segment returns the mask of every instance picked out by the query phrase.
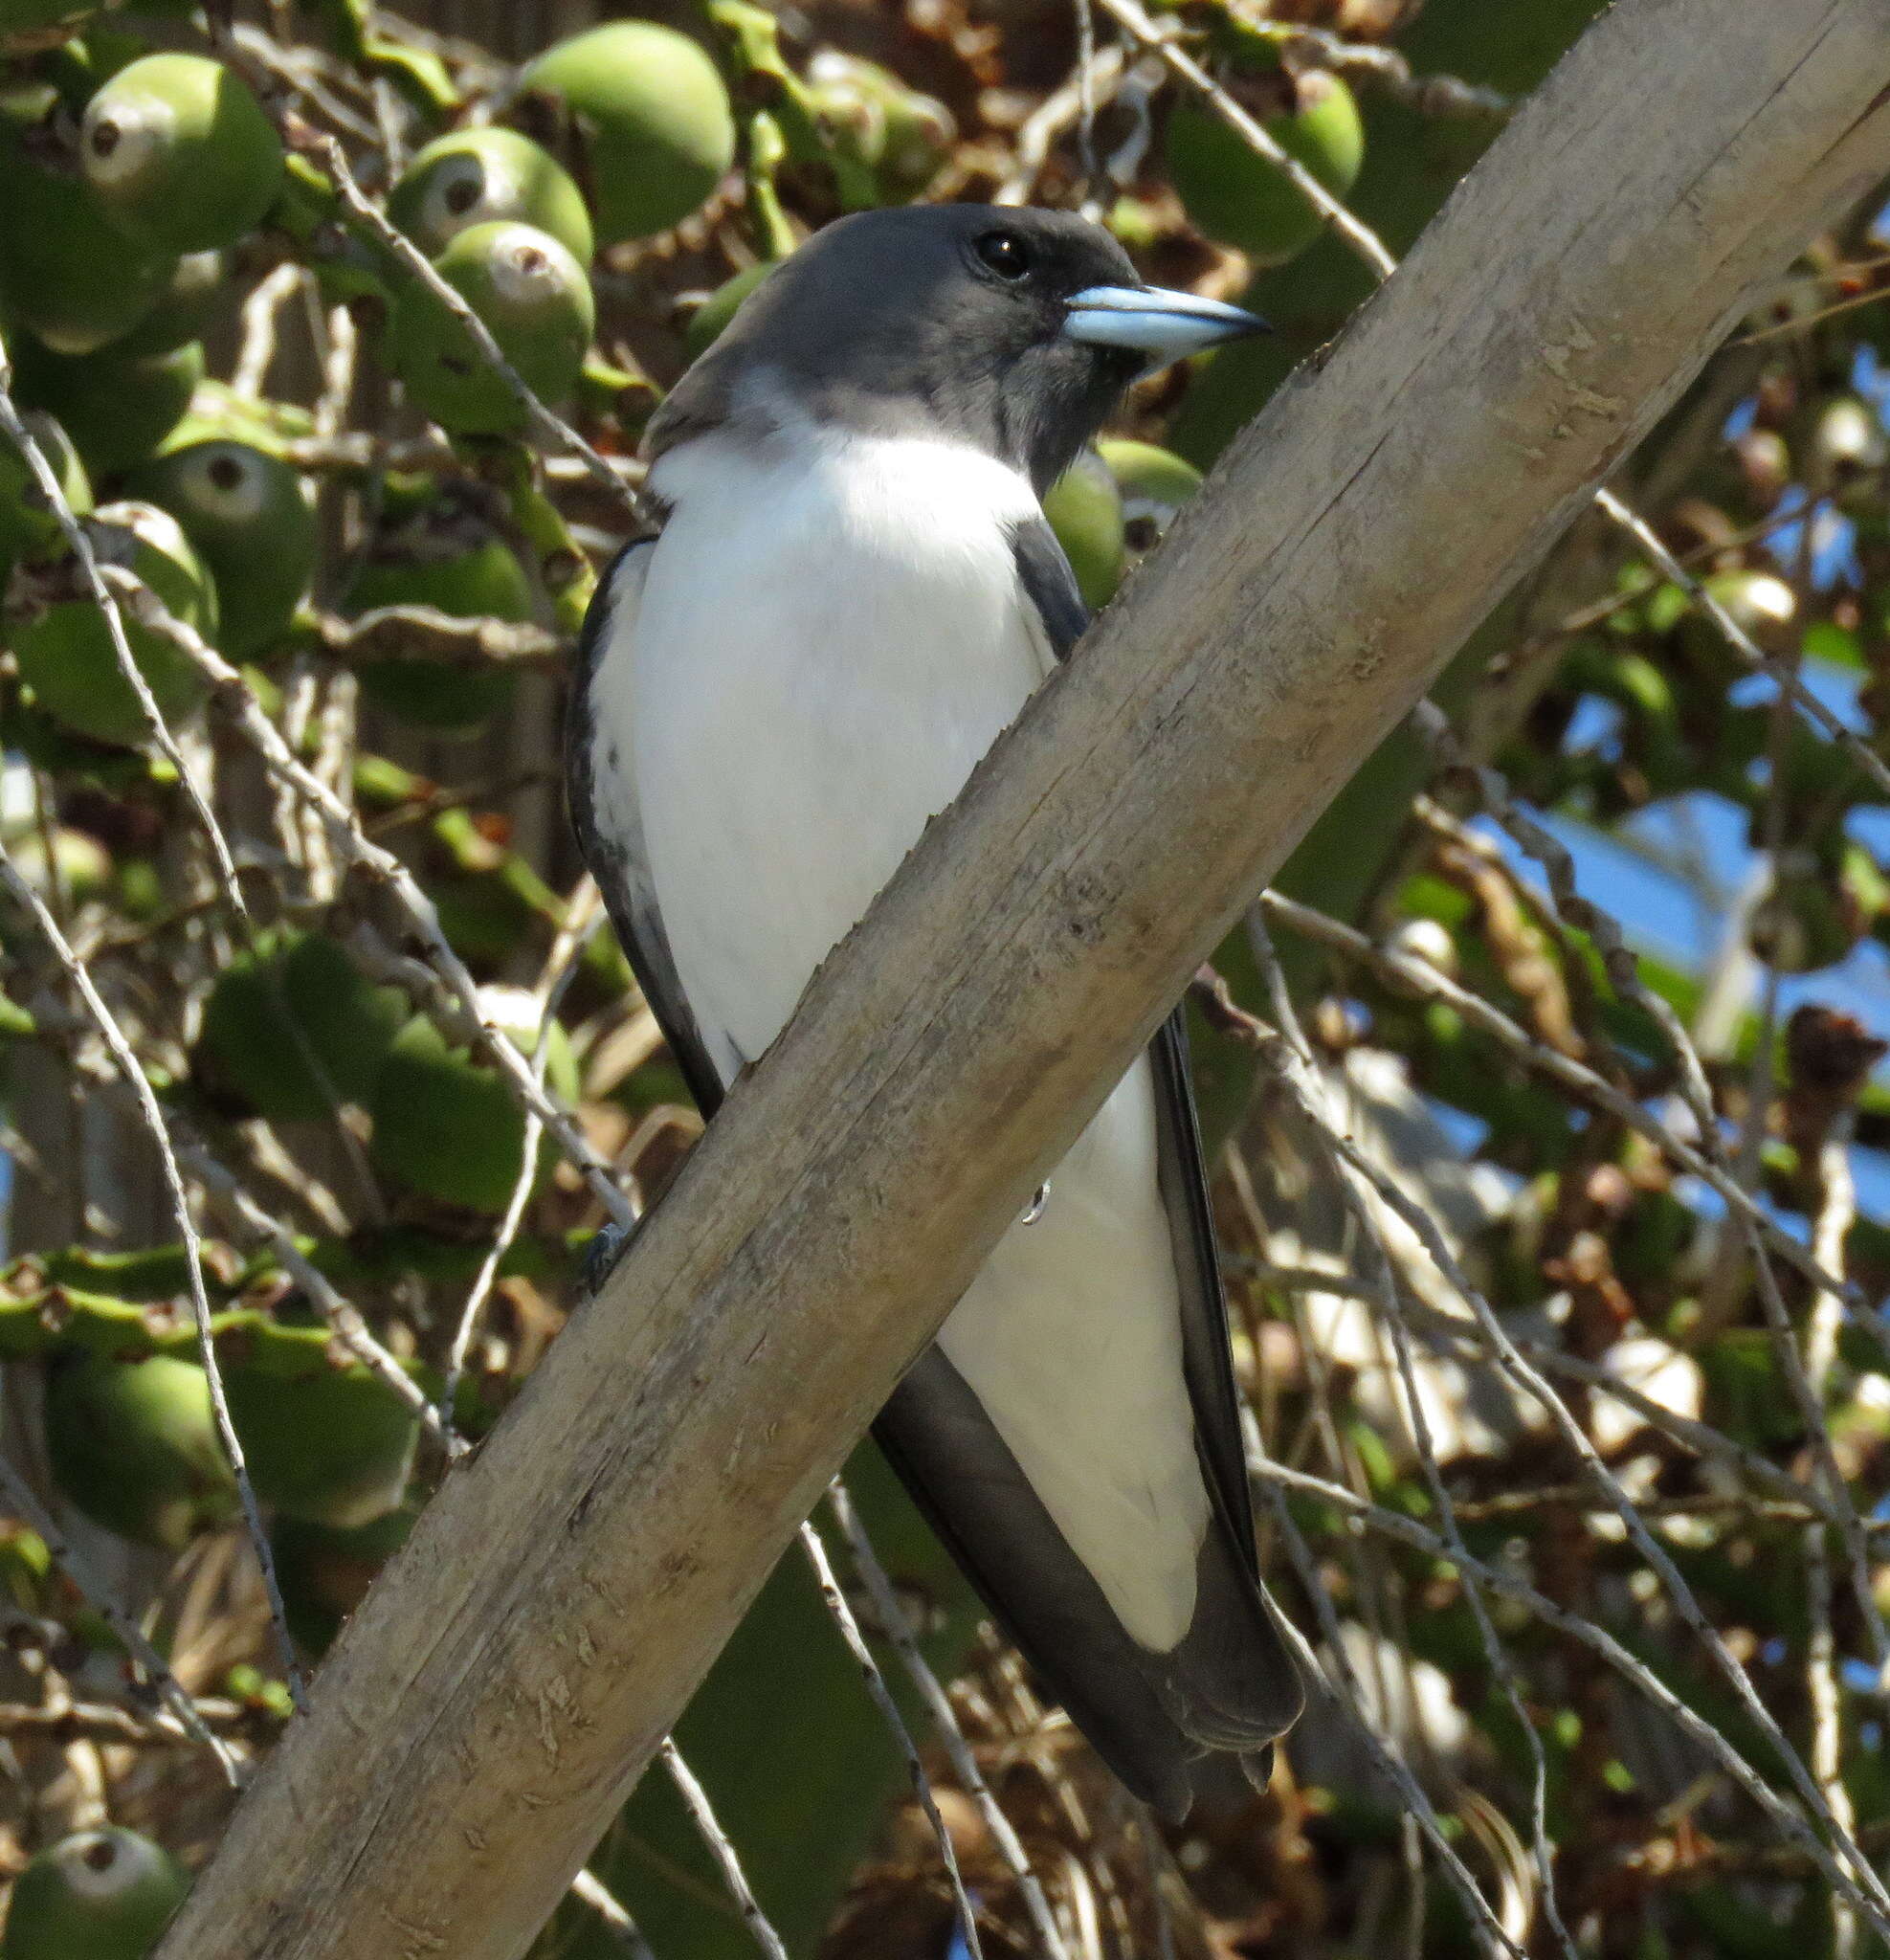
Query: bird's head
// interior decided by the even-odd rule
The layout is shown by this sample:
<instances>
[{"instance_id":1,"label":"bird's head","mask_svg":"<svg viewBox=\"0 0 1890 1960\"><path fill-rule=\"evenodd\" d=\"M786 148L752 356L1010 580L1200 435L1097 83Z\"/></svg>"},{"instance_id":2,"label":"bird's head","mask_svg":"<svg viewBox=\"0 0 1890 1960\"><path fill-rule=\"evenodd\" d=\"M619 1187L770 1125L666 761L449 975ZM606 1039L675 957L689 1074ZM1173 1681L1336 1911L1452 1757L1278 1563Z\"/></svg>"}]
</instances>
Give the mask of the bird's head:
<instances>
[{"instance_id":1,"label":"bird's head","mask_svg":"<svg viewBox=\"0 0 1890 1960\"><path fill-rule=\"evenodd\" d=\"M760 284L669 399L651 433L658 450L769 393L825 420L876 433L936 434L972 443L1026 471L1040 492L1057 478L1138 376L1219 343L1265 330L1258 317L1221 302L1146 285L1118 242L1099 226L1069 212L959 205L878 211L842 218L814 235Z\"/></svg>"}]
</instances>

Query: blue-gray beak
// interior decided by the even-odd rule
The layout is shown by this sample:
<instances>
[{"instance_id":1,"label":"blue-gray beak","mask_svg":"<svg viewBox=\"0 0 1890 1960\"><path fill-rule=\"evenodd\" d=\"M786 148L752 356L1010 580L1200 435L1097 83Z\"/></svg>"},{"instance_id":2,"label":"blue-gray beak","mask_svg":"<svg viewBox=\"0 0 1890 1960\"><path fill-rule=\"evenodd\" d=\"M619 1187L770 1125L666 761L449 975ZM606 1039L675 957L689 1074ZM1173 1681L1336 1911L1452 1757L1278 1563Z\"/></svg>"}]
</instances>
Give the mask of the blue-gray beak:
<instances>
[{"instance_id":1,"label":"blue-gray beak","mask_svg":"<svg viewBox=\"0 0 1890 1960\"><path fill-rule=\"evenodd\" d=\"M1071 298L1063 329L1066 337L1085 344L1124 347L1146 355L1149 373L1174 361L1234 339L1271 331L1268 323L1249 311L1216 301L1170 289L1103 286L1085 289Z\"/></svg>"}]
</instances>

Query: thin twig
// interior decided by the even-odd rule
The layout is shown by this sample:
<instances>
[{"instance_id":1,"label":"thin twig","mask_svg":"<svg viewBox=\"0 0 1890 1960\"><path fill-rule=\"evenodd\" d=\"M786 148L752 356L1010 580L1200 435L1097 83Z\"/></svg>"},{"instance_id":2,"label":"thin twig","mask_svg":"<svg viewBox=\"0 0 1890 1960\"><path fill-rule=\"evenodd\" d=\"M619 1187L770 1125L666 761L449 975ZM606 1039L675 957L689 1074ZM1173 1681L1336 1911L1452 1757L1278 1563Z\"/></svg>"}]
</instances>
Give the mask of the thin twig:
<instances>
[{"instance_id":1,"label":"thin twig","mask_svg":"<svg viewBox=\"0 0 1890 1960\"><path fill-rule=\"evenodd\" d=\"M1514 1960L1528 1960L1522 1948L1511 1938L1459 1857L1433 1806L1408 1767L1367 1713L1371 1704L1351 1666L1327 1588L1322 1584L1308 1547L1277 1487L1268 1482L1262 1489L1303 1590L1318 1618L1333 1672L1330 1676L1293 1623L1281 1620L1284 1635L1297 1653L1303 1675L1320 1685L1351 1719L1379 1770L1393 1783L1408 1815L1415 1818L1464 1906L1477 1934L1490 1952L1506 1952Z\"/></svg>"},{"instance_id":2,"label":"thin twig","mask_svg":"<svg viewBox=\"0 0 1890 1960\"><path fill-rule=\"evenodd\" d=\"M988 1786L944 1686L924 1658L889 1574L876 1553L843 1480L836 1477L829 1486L828 1500L883 1630L932 1717L937 1733L961 1785L974 1803L1000 1854L1017 1881L1028 1916L1049 1960L1069 1960L1066 1947L1021 1840Z\"/></svg>"},{"instance_id":3,"label":"thin twig","mask_svg":"<svg viewBox=\"0 0 1890 1960\"><path fill-rule=\"evenodd\" d=\"M698 1832L714 1860L745 1923L768 1960L789 1960L787 1949L754 1896L735 1848L714 1815L708 1795L669 1737L665 1737L659 1747L659 1756Z\"/></svg>"},{"instance_id":4,"label":"thin twig","mask_svg":"<svg viewBox=\"0 0 1890 1960\"><path fill-rule=\"evenodd\" d=\"M1412 1199L1347 1137L1326 1125L1328 1145L1416 1237L1433 1266L1468 1305L1492 1346L1494 1364L1511 1384L1544 1410L1555 1431L1606 1499L1679 1614L1703 1646L1744 1710L1773 1747L1804 1800L1857 1875L1857 1884L1847 1886L1879 1928L1890 1935L1890 1894L1850 1833L1834 1815L1822 1792L1706 1614L1677 1566L1648 1529L1631 1497L1541 1373L1523 1357L1482 1295L1467 1279L1428 1212ZM1276 1036L1262 1061L1279 1072L1290 1072L1301 1066L1288 1043Z\"/></svg>"},{"instance_id":5,"label":"thin twig","mask_svg":"<svg viewBox=\"0 0 1890 1960\"><path fill-rule=\"evenodd\" d=\"M1317 1107L1310 1099L1324 1089L1324 1081L1308 1064L1312 1051L1301 1034L1284 977L1260 915L1250 916L1250 935L1271 992L1285 1013L1287 1038L1301 1058L1301 1068L1277 1079L1296 1099L1312 1134L1324 1152L1334 1180L1371 1254L1370 1270L1381 1320L1391 1335L1406 1416L1425 1482L1453 1553L1466 1551L1455 1505L1437 1459L1417 1379L1411 1334L1379 1219L1328 1141L1338 1124L1323 1099ZM1515 1667L1495 1628L1479 1583L1465 1572L1464 1589L1486 1660L1530 1754L1532 1773L1530 1815L1533 1849L1543 1908L1566 1960L1576 1960L1574 1945L1555 1901L1553 1853L1547 1831L1548 1759L1537 1726L1528 1713Z\"/></svg>"},{"instance_id":6,"label":"thin twig","mask_svg":"<svg viewBox=\"0 0 1890 1960\"><path fill-rule=\"evenodd\" d=\"M503 1032L486 1020L473 978L446 938L434 904L402 861L367 837L351 809L293 754L239 673L197 633L169 613L154 593L129 574L112 569L108 574L126 595L141 622L165 635L209 677L218 698L272 773L294 785L322 818L343 859L387 888L427 953L427 973L456 1005L482 1052L494 1063L523 1105L536 1114L600 1199L613 1222L627 1227L634 1222L634 1209L571 1118L536 1080L529 1063Z\"/></svg>"},{"instance_id":7,"label":"thin twig","mask_svg":"<svg viewBox=\"0 0 1890 1960\"><path fill-rule=\"evenodd\" d=\"M635 1960L655 1960L655 1954L630 1913L602 1882L588 1867L578 1873L570 1887L571 1894L589 1908L603 1923L618 1946Z\"/></svg>"},{"instance_id":8,"label":"thin twig","mask_svg":"<svg viewBox=\"0 0 1890 1960\"><path fill-rule=\"evenodd\" d=\"M11 365L4 341L0 339L0 431L19 449L71 551L104 621L122 678L132 689L150 735L175 771L211 846L223 890L238 918L247 921L248 913L230 847L204 790L182 752L133 654L119 607L98 562L89 534L73 511L56 476L36 438L21 417L11 396Z\"/></svg>"},{"instance_id":9,"label":"thin twig","mask_svg":"<svg viewBox=\"0 0 1890 1960\"><path fill-rule=\"evenodd\" d=\"M1471 1558L1478 1576L1490 1590L1519 1603L1543 1621L1591 1651L1723 1768L1753 1803L1801 1847L1834 1887L1857 1900L1857 1888L1805 1820L1717 1729L1602 1627L1537 1591L1507 1566ZM1260 1483L1327 1503L1369 1529L1408 1546L1428 1559L1456 1563L1456 1554L1431 1529L1401 1512L1386 1509L1342 1485L1273 1461L1250 1457L1248 1471Z\"/></svg>"},{"instance_id":10,"label":"thin twig","mask_svg":"<svg viewBox=\"0 0 1890 1960\"><path fill-rule=\"evenodd\" d=\"M1134 0L1101 0L1101 4L1137 43L1150 51L1200 94L1211 108L1278 170L1381 279L1389 278L1396 270L1396 260L1376 234L1325 188L1215 80L1174 36L1173 33L1157 25Z\"/></svg>"},{"instance_id":11,"label":"thin twig","mask_svg":"<svg viewBox=\"0 0 1890 1960\"><path fill-rule=\"evenodd\" d=\"M101 1615L189 1735L214 1754L232 1789L242 1787L244 1769L227 1744L211 1729L199 1708L134 1618L120 1606L110 1590L93 1573L15 1467L0 1454L0 1494L45 1544L50 1557L70 1579L87 1603Z\"/></svg>"},{"instance_id":12,"label":"thin twig","mask_svg":"<svg viewBox=\"0 0 1890 1960\"><path fill-rule=\"evenodd\" d=\"M501 1264L516 1236L537 1182L543 1125L535 1110L525 1110L521 1163L504 1212L461 1308L449 1351L436 1413L439 1426L450 1437L449 1455L461 1455L468 1446L454 1435L455 1407L467 1358L482 1312ZM550 1042L563 998L579 971L585 947L603 915L596 903L596 887L586 878L582 897L572 901L546 961L538 999L539 1021L530 1066L534 1079L543 1090Z\"/></svg>"},{"instance_id":13,"label":"thin twig","mask_svg":"<svg viewBox=\"0 0 1890 1960\"><path fill-rule=\"evenodd\" d=\"M1815 1285L1836 1292L1853 1309L1867 1306L1857 1287L1826 1271L1811 1251L1787 1236L1738 1183L1631 1097L1586 1065L1541 1043L1498 1008L1423 961L1379 945L1358 929L1271 890L1257 902L1267 915L1303 936L1357 958L1412 991L1446 1002L1523 1063L1612 1115L1653 1144L1680 1168L1711 1187L1732 1209L1747 1216L1768 1248ZM1868 1314L1858 1313L1859 1324L1867 1324Z\"/></svg>"},{"instance_id":14,"label":"thin twig","mask_svg":"<svg viewBox=\"0 0 1890 1960\"><path fill-rule=\"evenodd\" d=\"M965 1888L951 1837L940 1812L919 1751L833 1570L825 1545L812 1522L803 1522L798 1536L823 1599L860 1671L868 1694L879 1711L900 1748L918 1801L937 1843L954 1901L962 1941L972 1960L984 1960L974 1908Z\"/></svg>"}]
</instances>

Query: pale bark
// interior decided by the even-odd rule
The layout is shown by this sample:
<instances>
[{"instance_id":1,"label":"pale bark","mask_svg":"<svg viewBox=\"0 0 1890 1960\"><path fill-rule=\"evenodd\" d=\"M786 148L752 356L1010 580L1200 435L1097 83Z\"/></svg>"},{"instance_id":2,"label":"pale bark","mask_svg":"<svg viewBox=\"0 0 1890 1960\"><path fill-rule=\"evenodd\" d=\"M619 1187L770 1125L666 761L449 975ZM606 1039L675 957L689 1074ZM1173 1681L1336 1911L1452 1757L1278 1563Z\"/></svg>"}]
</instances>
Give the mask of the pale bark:
<instances>
[{"instance_id":1,"label":"pale bark","mask_svg":"<svg viewBox=\"0 0 1890 1960\"><path fill-rule=\"evenodd\" d=\"M451 1479L342 1642L161 1951L167 1960L508 1960L526 1947L852 1439L1209 950L1334 791L1726 332L1749 288L1890 168L1890 0L1622 0L1561 66L1446 208L1399 275L1240 439L1192 511L925 840L863 928L822 969L794 1025L725 1108L596 1304L573 1321L499 1432Z\"/></svg>"}]
</instances>

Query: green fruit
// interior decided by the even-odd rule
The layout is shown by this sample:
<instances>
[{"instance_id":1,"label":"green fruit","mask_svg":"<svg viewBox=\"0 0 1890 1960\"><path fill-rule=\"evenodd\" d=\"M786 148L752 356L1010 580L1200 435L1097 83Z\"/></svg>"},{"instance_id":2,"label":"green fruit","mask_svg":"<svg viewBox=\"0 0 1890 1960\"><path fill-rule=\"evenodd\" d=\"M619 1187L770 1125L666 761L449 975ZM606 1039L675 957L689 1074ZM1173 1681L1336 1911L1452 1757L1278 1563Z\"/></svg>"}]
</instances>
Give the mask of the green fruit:
<instances>
[{"instance_id":1,"label":"green fruit","mask_svg":"<svg viewBox=\"0 0 1890 1960\"><path fill-rule=\"evenodd\" d=\"M197 1364L157 1353L136 1361L118 1361L97 1351L56 1350L45 1368L43 1410L49 1462L56 1487L87 1517L122 1537L175 1551L199 1531L216 1527L235 1513L235 1482L216 1431L209 1383Z\"/></svg>"},{"instance_id":2,"label":"green fruit","mask_svg":"<svg viewBox=\"0 0 1890 1960\"><path fill-rule=\"evenodd\" d=\"M1123 505L1114 479L1098 457L1086 452L1053 484L1042 500L1044 512L1072 567L1080 594L1092 611L1100 611L1115 593L1124 570Z\"/></svg>"},{"instance_id":3,"label":"green fruit","mask_svg":"<svg viewBox=\"0 0 1890 1960\"><path fill-rule=\"evenodd\" d=\"M1132 555L1142 555L1164 536L1177 510L1195 494L1203 475L1186 460L1155 445L1121 438L1105 438L1097 443L1098 452L1113 475L1122 496L1125 541Z\"/></svg>"},{"instance_id":4,"label":"green fruit","mask_svg":"<svg viewBox=\"0 0 1890 1960\"><path fill-rule=\"evenodd\" d=\"M51 835L53 867L69 901L78 904L110 889L113 868L110 855L97 839L86 833L65 826L53 826ZM46 847L39 835L30 834L8 846L13 862L20 874L42 892L49 889Z\"/></svg>"},{"instance_id":5,"label":"green fruit","mask_svg":"<svg viewBox=\"0 0 1890 1960\"><path fill-rule=\"evenodd\" d=\"M249 1365L225 1370L226 1396L257 1498L285 1515L335 1527L359 1527L395 1510L406 1495L418 1432L418 1416L377 1376L359 1363L342 1367L324 1366L305 1373L278 1373Z\"/></svg>"},{"instance_id":6,"label":"green fruit","mask_svg":"<svg viewBox=\"0 0 1890 1960\"><path fill-rule=\"evenodd\" d=\"M481 516L455 500L441 497L378 537L345 594L343 610L351 618L386 606L427 605L457 618L489 617L516 623L532 617L533 597L529 580L517 556ZM361 660L356 669L364 694L376 704L416 725L439 735L465 734L481 726L509 703L517 689L517 674L498 665L460 665L425 657L392 656Z\"/></svg>"},{"instance_id":7,"label":"green fruit","mask_svg":"<svg viewBox=\"0 0 1890 1960\"><path fill-rule=\"evenodd\" d=\"M18 348L18 398L59 418L88 468L96 476L113 475L145 460L182 421L205 371L204 347L196 341L166 353L128 358L119 344L80 356L60 355L23 340Z\"/></svg>"},{"instance_id":8,"label":"green fruit","mask_svg":"<svg viewBox=\"0 0 1890 1960\"><path fill-rule=\"evenodd\" d=\"M524 1117L503 1077L466 1049L452 1047L430 1020L416 1015L393 1044L376 1084L371 1104L374 1125L371 1151L374 1162L389 1178L436 1202L487 1214L503 1213L523 1167ZM481 1001L487 1014L527 1054L536 1040L535 1004L515 989L482 989ZM547 1083L567 1101L576 1094L576 1069L562 1029L554 1023L547 1050ZM536 1176L546 1174L556 1155L548 1141L541 1145Z\"/></svg>"},{"instance_id":9,"label":"green fruit","mask_svg":"<svg viewBox=\"0 0 1890 1960\"><path fill-rule=\"evenodd\" d=\"M122 222L162 249L179 254L226 249L254 229L275 202L284 178L281 142L259 102L240 77L218 61L190 54L162 53L143 56L120 71L94 95L83 115L80 147L87 181Z\"/></svg>"},{"instance_id":10,"label":"green fruit","mask_svg":"<svg viewBox=\"0 0 1890 1960\"><path fill-rule=\"evenodd\" d=\"M650 21L615 20L589 30L549 48L526 68L521 79L524 93L552 99L576 127L601 243L606 246L667 231L698 209L714 191L735 158L735 125L726 91L714 62L693 40Z\"/></svg>"},{"instance_id":11,"label":"green fruit","mask_svg":"<svg viewBox=\"0 0 1890 1960\"><path fill-rule=\"evenodd\" d=\"M1250 148L1244 138L1207 107L1182 100L1171 111L1166 141L1169 176L1191 220L1209 236L1237 248L1263 266L1281 264L1314 242L1324 221L1283 173ZM1344 80L1321 70L1293 78L1280 71L1255 81L1254 92L1285 93L1287 100L1258 118L1269 134L1327 190L1342 197L1356 180L1363 161L1364 132L1355 99Z\"/></svg>"},{"instance_id":12,"label":"green fruit","mask_svg":"<svg viewBox=\"0 0 1890 1960\"><path fill-rule=\"evenodd\" d=\"M127 486L137 495L170 512L212 572L218 597L222 650L239 661L265 652L284 633L310 584L320 546L314 503L300 476L281 460L248 443L219 437L170 450L134 474Z\"/></svg>"},{"instance_id":13,"label":"green fruit","mask_svg":"<svg viewBox=\"0 0 1890 1960\"><path fill-rule=\"evenodd\" d=\"M431 257L439 255L460 233L488 222L513 220L528 224L557 239L582 264L588 266L595 251L590 220L576 184L549 153L526 137L506 128L490 126L455 131L427 145L413 157L392 189L388 201L388 215Z\"/></svg>"},{"instance_id":14,"label":"green fruit","mask_svg":"<svg viewBox=\"0 0 1890 1960\"><path fill-rule=\"evenodd\" d=\"M724 330L747 297L758 287L779 260L766 260L741 270L714 291L690 319L684 333L684 349L690 361L699 358Z\"/></svg>"},{"instance_id":15,"label":"green fruit","mask_svg":"<svg viewBox=\"0 0 1890 1960\"><path fill-rule=\"evenodd\" d=\"M205 1007L196 1066L215 1090L231 1092L251 1109L273 1121L315 1121L328 1116L342 1102L364 1102L406 1013L401 994L367 982L335 940L321 932L278 931L260 935L256 949L237 955L219 976Z\"/></svg>"},{"instance_id":16,"label":"green fruit","mask_svg":"<svg viewBox=\"0 0 1890 1960\"><path fill-rule=\"evenodd\" d=\"M501 220L458 234L434 262L442 278L467 300L518 374L540 399L555 404L567 397L577 379L595 323L594 302L586 270L558 240L531 226ZM454 434L518 434L529 425L526 411L484 359L466 328L427 287L415 280L402 288L390 322L389 357L415 406Z\"/></svg>"},{"instance_id":17,"label":"green fruit","mask_svg":"<svg viewBox=\"0 0 1890 1960\"><path fill-rule=\"evenodd\" d=\"M68 554L41 568L18 567L8 594L8 624L18 671L42 708L93 740L131 746L144 742L146 730L137 696L120 667L110 635L75 561ZM127 568L147 584L173 616L210 636L216 631L214 587L172 517L147 504L123 502L101 507L84 522L98 562ZM194 711L209 690L201 671L180 648L124 615L125 632L135 660L167 723Z\"/></svg>"},{"instance_id":18,"label":"green fruit","mask_svg":"<svg viewBox=\"0 0 1890 1960\"><path fill-rule=\"evenodd\" d=\"M166 354L202 337L211 326L221 301L233 291L227 256L218 250L189 253L178 259L152 310L114 346L122 356Z\"/></svg>"},{"instance_id":19,"label":"green fruit","mask_svg":"<svg viewBox=\"0 0 1890 1960\"><path fill-rule=\"evenodd\" d=\"M288 1517L278 1518L271 1534L289 1628L299 1644L314 1657L323 1654L364 1597L381 1569L406 1542L418 1512L404 1504L364 1526L345 1530Z\"/></svg>"},{"instance_id":20,"label":"green fruit","mask_svg":"<svg viewBox=\"0 0 1890 1960\"><path fill-rule=\"evenodd\" d=\"M163 1847L125 1828L107 1828L75 1833L33 1858L14 1882L0 1948L0 1960L140 1960L151 1951L190 1887L188 1875Z\"/></svg>"},{"instance_id":21,"label":"green fruit","mask_svg":"<svg viewBox=\"0 0 1890 1960\"><path fill-rule=\"evenodd\" d=\"M808 72L811 98L832 145L875 173L884 203L906 203L925 188L949 157L958 131L948 109L936 100L908 89L898 76L874 62L833 49L821 49L812 57Z\"/></svg>"},{"instance_id":22,"label":"green fruit","mask_svg":"<svg viewBox=\"0 0 1890 1960\"><path fill-rule=\"evenodd\" d=\"M126 333L151 311L173 276L173 258L130 235L97 196L67 151L56 100L50 90L0 102L0 307L60 354L87 353Z\"/></svg>"},{"instance_id":23,"label":"green fruit","mask_svg":"<svg viewBox=\"0 0 1890 1960\"><path fill-rule=\"evenodd\" d=\"M61 535L57 521L26 457L4 434L0 434L0 588L4 587L4 568L16 557L34 555L55 545ZM57 422L38 411L30 411L22 419L50 466L74 515L84 516L92 509L92 494L85 471L67 434Z\"/></svg>"}]
</instances>

